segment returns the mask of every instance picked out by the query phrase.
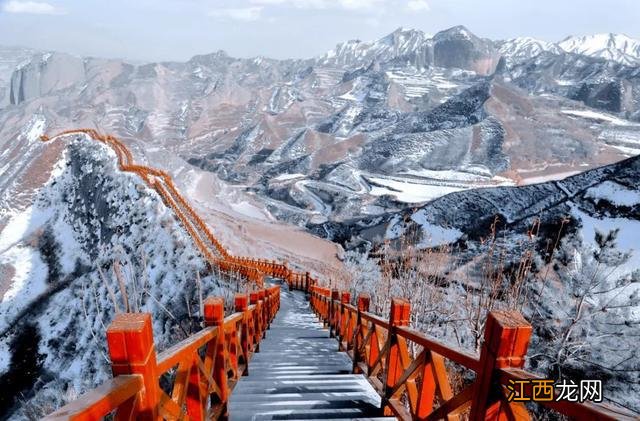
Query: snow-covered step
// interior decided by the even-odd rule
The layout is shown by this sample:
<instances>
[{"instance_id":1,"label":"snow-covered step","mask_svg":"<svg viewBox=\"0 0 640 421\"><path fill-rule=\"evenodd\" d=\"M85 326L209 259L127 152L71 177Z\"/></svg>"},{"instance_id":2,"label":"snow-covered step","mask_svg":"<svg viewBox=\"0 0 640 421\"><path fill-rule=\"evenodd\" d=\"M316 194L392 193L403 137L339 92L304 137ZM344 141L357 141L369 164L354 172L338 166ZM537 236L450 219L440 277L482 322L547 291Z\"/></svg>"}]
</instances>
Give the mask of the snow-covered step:
<instances>
[{"instance_id":1,"label":"snow-covered step","mask_svg":"<svg viewBox=\"0 0 640 421\"><path fill-rule=\"evenodd\" d=\"M325 420L329 419L338 420L392 420L396 418L381 418L371 414L361 409L353 408L342 408L333 410L319 409L289 410L278 410L266 411L256 414L250 411L238 411L229 418L233 420L296 420L322 419Z\"/></svg>"},{"instance_id":2,"label":"snow-covered step","mask_svg":"<svg viewBox=\"0 0 640 421\"><path fill-rule=\"evenodd\" d=\"M384 420L389 418L380 418L380 398L364 376L352 374L352 362L346 354L338 351L338 344L312 313L302 293L290 292L283 286L280 310L260 345L261 351L254 354L249 364L249 375L241 378L234 389L229 402L229 411L231 420L314 419L361 419Z\"/></svg>"}]
</instances>

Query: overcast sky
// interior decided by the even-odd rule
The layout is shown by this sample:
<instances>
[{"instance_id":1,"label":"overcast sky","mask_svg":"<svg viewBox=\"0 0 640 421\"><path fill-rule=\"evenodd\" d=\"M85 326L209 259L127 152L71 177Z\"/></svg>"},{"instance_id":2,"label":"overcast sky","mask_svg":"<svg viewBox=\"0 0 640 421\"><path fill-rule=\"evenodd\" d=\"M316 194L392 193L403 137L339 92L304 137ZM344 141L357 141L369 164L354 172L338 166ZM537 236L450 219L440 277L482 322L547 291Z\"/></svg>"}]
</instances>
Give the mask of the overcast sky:
<instances>
[{"instance_id":1,"label":"overcast sky","mask_svg":"<svg viewBox=\"0 0 640 421\"><path fill-rule=\"evenodd\" d=\"M143 61L162 60L185 60L196 54L202 54L222 49L238 57L263 56L278 58L312 57L333 48L336 43L350 39L377 39L399 27L419 29L431 34L455 25L463 24L478 36L499 39L526 35L556 42L572 34L579 35L604 32L618 32L640 39L640 0L322 0L34 0L0 0L0 45L18 45L69 52L73 54L123 58Z\"/></svg>"}]
</instances>

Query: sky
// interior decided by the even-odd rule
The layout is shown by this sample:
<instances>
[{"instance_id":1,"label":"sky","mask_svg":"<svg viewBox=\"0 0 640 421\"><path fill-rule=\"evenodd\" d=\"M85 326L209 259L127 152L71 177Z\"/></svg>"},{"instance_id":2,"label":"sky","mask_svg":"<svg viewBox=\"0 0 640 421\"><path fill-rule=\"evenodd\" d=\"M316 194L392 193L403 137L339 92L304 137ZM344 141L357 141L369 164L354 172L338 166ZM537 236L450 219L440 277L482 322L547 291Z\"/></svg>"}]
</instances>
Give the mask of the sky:
<instances>
[{"instance_id":1,"label":"sky","mask_svg":"<svg viewBox=\"0 0 640 421\"><path fill-rule=\"evenodd\" d=\"M370 40L377 39L400 27L418 29L431 34L456 25L464 25L478 36L496 39L531 36L548 41L559 41L568 36L607 32L623 33L640 40L640 0L313 0L0 0L0 45L25 46L43 50L55 50L86 56L121 58L136 61L186 60L194 55L223 50L235 57L307 58L319 55L333 48L337 43L352 39Z\"/></svg>"}]
</instances>

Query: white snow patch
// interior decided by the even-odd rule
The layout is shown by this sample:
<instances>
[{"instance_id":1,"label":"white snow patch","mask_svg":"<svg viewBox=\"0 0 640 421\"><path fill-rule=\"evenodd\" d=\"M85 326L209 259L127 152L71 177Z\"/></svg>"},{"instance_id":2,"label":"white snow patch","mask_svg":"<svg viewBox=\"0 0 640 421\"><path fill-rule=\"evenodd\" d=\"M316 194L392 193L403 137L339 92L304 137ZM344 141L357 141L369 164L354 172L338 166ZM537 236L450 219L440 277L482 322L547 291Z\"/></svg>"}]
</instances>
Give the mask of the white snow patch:
<instances>
[{"instance_id":1,"label":"white snow patch","mask_svg":"<svg viewBox=\"0 0 640 421\"><path fill-rule=\"evenodd\" d=\"M265 216L261 209L245 201L238 203L232 203L230 206L234 211L246 216L260 220L266 220Z\"/></svg>"},{"instance_id":2,"label":"white snow patch","mask_svg":"<svg viewBox=\"0 0 640 421\"><path fill-rule=\"evenodd\" d=\"M10 288L6 291L0 303L0 331L4 330L20 311L28 305L38 296L46 291L47 287L46 281L48 271L47 266L42 259L39 252L27 246L15 246L0 255L0 263L4 264L8 264L14 267L15 271Z\"/></svg>"},{"instance_id":3,"label":"white snow patch","mask_svg":"<svg viewBox=\"0 0 640 421\"><path fill-rule=\"evenodd\" d=\"M33 117L28 124L28 129L23 132L23 134L29 142L33 142L39 139L44 133L46 125L46 118L42 115L38 114Z\"/></svg>"},{"instance_id":4,"label":"white snow patch","mask_svg":"<svg viewBox=\"0 0 640 421\"><path fill-rule=\"evenodd\" d=\"M26 238L30 235L37 229L42 226L50 219L53 214L53 209L37 209L32 206L12 217L0 234L0 256L2 256L7 250Z\"/></svg>"},{"instance_id":5,"label":"white snow patch","mask_svg":"<svg viewBox=\"0 0 640 421\"><path fill-rule=\"evenodd\" d=\"M5 373L8 369L10 364L11 358L11 353L9 350L8 338L4 338L6 339L0 340L0 373Z\"/></svg>"},{"instance_id":6,"label":"white snow patch","mask_svg":"<svg viewBox=\"0 0 640 421\"><path fill-rule=\"evenodd\" d=\"M623 218L596 218L589 215L572 205L572 212L576 217L582 221L581 234L584 242L595 246L595 234L596 230L606 233L619 227L620 231L617 240L617 246L620 251L631 251L631 258L621 267L616 270L621 275L628 273L640 267L640 254L637 248L638 243L637 237L640 232L640 221Z\"/></svg>"},{"instance_id":7,"label":"white snow patch","mask_svg":"<svg viewBox=\"0 0 640 421\"><path fill-rule=\"evenodd\" d=\"M412 182L408 180L401 180L373 177L367 177L370 181L381 186L372 186L370 194L376 196L391 195L395 197L398 201L408 203L417 203L426 202L453 192L464 190L464 188L447 186L438 186Z\"/></svg>"},{"instance_id":8,"label":"white snow patch","mask_svg":"<svg viewBox=\"0 0 640 421\"><path fill-rule=\"evenodd\" d=\"M448 228L430 223L427 219L425 210L420 210L412 215L411 219L422 227L424 237L418 246L423 247L435 247L452 243L458 240L463 234L461 231L455 228Z\"/></svg>"},{"instance_id":9,"label":"white snow patch","mask_svg":"<svg viewBox=\"0 0 640 421\"><path fill-rule=\"evenodd\" d=\"M590 188L586 192L585 197L595 199L597 204L600 200L605 200L617 206L625 206L630 207L640 203L640 191L631 189L611 181L606 181L598 185Z\"/></svg>"},{"instance_id":10,"label":"white snow patch","mask_svg":"<svg viewBox=\"0 0 640 421\"><path fill-rule=\"evenodd\" d=\"M581 117L599 122L608 123L614 125L625 126L629 126L633 124L626 120L621 119L615 116L608 114L594 111L590 110L576 110L564 109L560 111L565 114L577 117Z\"/></svg>"},{"instance_id":11,"label":"white snow patch","mask_svg":"<svg viewBox=\"0 0 640 421\"><path fill-rule=\"evenodd\" d=\"M281 181L285 181L293 179L303 178L306 177L304 174L298 173L292 173L288 174L281 174L276 177L273 178L273 180Z\"/></svg>"},{"instance_id":12,"label":"white snow patch","mask_svg":"<svg viewBox=\"0 0 640 421\"><path fill-rule=\"evenodd\" d=\"M542 183L546 182L551 181L561 180L574 175L581 173L582 171L577 170L575 171L569 171L558 173L553 173L546 175L537 176L531 177L523 177L523 184L525 185Z\"/></svg>"}]
</instances>

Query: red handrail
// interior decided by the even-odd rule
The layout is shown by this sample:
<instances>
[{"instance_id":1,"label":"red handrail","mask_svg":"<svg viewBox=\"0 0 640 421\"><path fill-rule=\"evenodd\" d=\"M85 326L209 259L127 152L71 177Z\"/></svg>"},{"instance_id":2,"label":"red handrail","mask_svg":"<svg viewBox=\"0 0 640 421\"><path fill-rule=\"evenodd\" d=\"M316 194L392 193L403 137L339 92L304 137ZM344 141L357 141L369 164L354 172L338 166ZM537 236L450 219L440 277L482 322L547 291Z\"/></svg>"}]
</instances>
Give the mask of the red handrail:
<instances>
[{"instance_id":1,"label":"red handrail","mask_svg":"<svg viewBox=\"0 0 640 421\"><path fill-rule=\"evenodd\" d=\"M466 411L470 420L531 419L527 408L520 402L509 402L504 387L512 380L540 380L540 376L523 369L532 328L529 323L517 312L494 311L489 314L486 324L483 347L479 356L441 342L409 327L410 305L406 300L392 299L389 320L368 312L370 297L365 294L358 296L355 306L350 304L350 295L314 285L310 289L309 299L311 307L338 340L341 348L353 359L353 373L363 373L381 396L385 413L404 420L421 419L459 419ZM639 420L638 416L625 409L601 403L554 401L539 403L567 416L588 420ZM445 360L475 372L475 381L454 395Z\"/></svg>"},{"instance_id":2,"label":"red handrail","mask_svg":"<svg viewBox=\"0 0 640 421\"><path fill-rule=\"evenodd\" d=\"M231 391L241 376L248 374L251 357L258 350L259 344L280 306L280 286L275 286L246 294L235 294L235 313L224 318L224 302L222 298L208 298L204 304L204 314L205 328L161 353L156 354L151 325L151 315L146 313L118 313L106 332L114 378L44 418L46 420L97 420L113 412L118 420L132 420L181 419L187 417L191 419L214 419L227 415L227 403ZM174 374L171 390L168 394L160 386L160 378L167 373Z\"/></svg>"}]
</instances>

